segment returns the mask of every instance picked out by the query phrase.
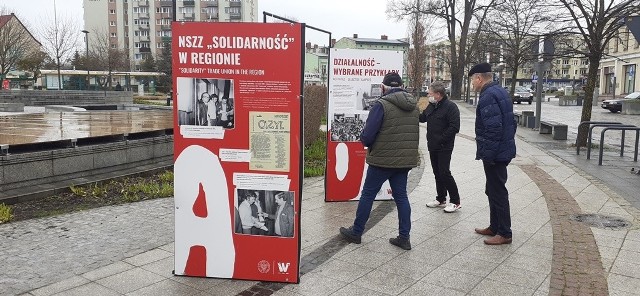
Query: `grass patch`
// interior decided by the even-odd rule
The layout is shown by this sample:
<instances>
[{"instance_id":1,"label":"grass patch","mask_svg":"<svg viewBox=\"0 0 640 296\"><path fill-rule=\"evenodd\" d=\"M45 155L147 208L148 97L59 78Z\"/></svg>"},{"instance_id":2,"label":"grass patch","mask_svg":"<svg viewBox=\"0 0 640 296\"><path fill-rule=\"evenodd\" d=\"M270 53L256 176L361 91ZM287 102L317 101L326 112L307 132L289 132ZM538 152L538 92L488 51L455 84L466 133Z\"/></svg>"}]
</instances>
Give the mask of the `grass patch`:
<instances>
[{"instance_id":1,"label":"grass patch","mask_svg":"<svg viewBox=\"0 0 640 296\"><path fill-rule=\"evenodd\" d=\"M148 105L165 106L166 104L166 103L154 101L150 101L146 99L142 98L134 98L133 101L134 104ZM158 100L166 100L166 98L158 98Z\"/></svg>"},{"instance_id":2,"label":"grass patch","mask_svg":"<svg viewBox=\"0 0 640 296\"><path fill-rule=\"evenodd\" d=\"M304 152L304 177L308 177L323 176L325 171L326 157L326 148L327 132L320 132L318 138L309 146L305 147Z\"/></svg>"},{"instance_id":3,"label":"grass patch","mask_svg":"<svg viewBox=\"0 0 640 296\"><path fill-rule=\"evenodd\" d=\"M11 221L13 217L12 210L12 208L11 207L6 205L3 203L1 203L0 206L0 224Z\"/></svg>"},{"instance_id":4,"label":"grass patch","mask_svg":"<svg viewBox=\"0 0 640 296\"><path fill-rule=\"evenodd\" d=\"M140 201L159 198L173 197L173 171L164 171L149 176L129 177L102 183L95 183L79 186L70 186L69 191L42 199L20 203L9 206L0 205L0 223L4 222L2 217L9 217L5 222L52 216L99 207Z\"/></svg>"}]
</instances>

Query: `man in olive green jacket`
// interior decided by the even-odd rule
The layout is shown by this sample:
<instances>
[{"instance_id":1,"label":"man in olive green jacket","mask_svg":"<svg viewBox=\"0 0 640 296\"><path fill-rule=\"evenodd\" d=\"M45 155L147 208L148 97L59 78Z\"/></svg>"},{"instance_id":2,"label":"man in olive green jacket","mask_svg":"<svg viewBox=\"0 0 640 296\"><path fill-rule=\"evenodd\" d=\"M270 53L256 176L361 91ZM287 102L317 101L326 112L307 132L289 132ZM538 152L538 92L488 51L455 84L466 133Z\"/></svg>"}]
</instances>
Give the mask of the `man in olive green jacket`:
<instances>
[{"instance_id":1,"label":"man in olive green jacket","mask_svg":"<svg viewBox=\"0 0 640 296\"><path fill-rule=\"evenodd\" d=\"M402 88L402 80L398 74L393 71L384 76L382 86L384 95L371 107L361 138L362 143L368 148L366 159L368 166L367 173L356 212L356 216L353 226L347 228L341 227L340 232L344 238L350 242L359 244L372 208L373 202L383 183L388 180L392 191L392 195L397 206L399 222L399 236L389 239L390 243L406 250L410 250L411 210L406 188L408 172L418 165L419 123L419 111L417 107L417 100Z\"/></svg>"}]
</instances>

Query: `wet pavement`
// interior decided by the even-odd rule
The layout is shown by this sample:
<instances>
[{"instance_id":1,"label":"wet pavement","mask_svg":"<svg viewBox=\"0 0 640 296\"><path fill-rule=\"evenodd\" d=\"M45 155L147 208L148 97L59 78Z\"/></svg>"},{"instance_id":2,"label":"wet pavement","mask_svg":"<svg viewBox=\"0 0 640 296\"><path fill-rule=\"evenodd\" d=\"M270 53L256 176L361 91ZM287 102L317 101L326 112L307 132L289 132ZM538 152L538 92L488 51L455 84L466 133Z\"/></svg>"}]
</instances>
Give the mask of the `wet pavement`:
<instances>
[{"instance_id":1,"label":"wet pavement","mask_svg":"<svg viewBox=\"0 0 640 296\"><path fill-rule=\"evenodd\" d=\"M96 137L161 130L173 128L173 117L172 112L163 110L155 110L133 111L122 110L120 111L92 111L70 112L47 112L12 114L4 113L0 115L0 144L15 145L59 141L64 140Z\"/></svg>"},{"instance_id":2,"label":"wet pavement","mask_svg":"<svg viewBox=\"0 0 640 296\"><path fill-rule=\"evenodd\" d=\"M484 237L475 233L474 228L488 226L488 203L484 191L484 176L481 162L476 161L473 125L475 115L473 107L459 102L462 124L452 159L452 172L458 184L463 208L451 214L424 206L435 197L434 179L427 158L423 155L422 167L410 175L410 200L412 208L412 250L405 251L389 244L388 238L397 236L397 214L393 202L376 202L361 245L348 244L338 236L338 227L352 224L357 203L324 203L324 179L308 178L304 180L301 219L301 279L299 285L173 276L173 199L163 199L90 210L83 212L0 225L0 294L50 295L441 295L636 295L640 287L640 215L637 208L613 188L622 184L615 180L602 180L599 175L610 174L624 175L628 159L620 158L600 166L566 146L572 141L555 141L530 129L518 128L518 154L508 169L512 220L514 237L512 245L488 246L483 244ZM595 214L629 222L625 227L592 226L576 219L580 214ZM559 109L559 118L569 120L569 109ZM640 183L628 181L628 185L640 189Z\"/></svg>"}]
</instances>

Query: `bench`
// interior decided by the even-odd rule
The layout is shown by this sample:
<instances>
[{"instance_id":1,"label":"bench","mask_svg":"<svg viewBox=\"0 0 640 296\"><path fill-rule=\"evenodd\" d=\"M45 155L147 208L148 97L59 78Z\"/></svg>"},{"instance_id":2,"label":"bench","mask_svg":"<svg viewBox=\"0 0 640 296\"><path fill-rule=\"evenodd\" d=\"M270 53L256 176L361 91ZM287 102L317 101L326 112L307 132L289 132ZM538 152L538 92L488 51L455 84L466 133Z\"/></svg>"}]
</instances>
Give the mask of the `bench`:
<instances>
[{"instance_id":1,"label":"bench","mask_svg":"<svg viewBox=\"0 0 640 296\"><path fill-rule=\"evenodd\" d=\"M567 140L568 126L564 124L552 121L540 121L540 125L539 132L541 134L552 134L552 138L555 140Z\"/></svg>"}]
</instances>

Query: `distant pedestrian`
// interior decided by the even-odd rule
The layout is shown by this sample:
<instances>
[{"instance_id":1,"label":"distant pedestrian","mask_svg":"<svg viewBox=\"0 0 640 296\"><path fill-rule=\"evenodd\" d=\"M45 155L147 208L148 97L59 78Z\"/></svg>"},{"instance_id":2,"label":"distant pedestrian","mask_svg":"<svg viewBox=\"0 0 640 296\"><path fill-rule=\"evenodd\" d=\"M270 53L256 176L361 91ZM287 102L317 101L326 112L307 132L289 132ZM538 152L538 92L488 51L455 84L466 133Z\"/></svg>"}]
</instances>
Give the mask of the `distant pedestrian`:
<instances>
[{"instance_id":1,"label":"distant pedestrian","mask_svg":"<svg viewBox=\"0 0 640 296\"><path fill-rule=\"evenodd\" d=\"M493 237L484 240L485 244L491 245L510 244L512 240L509 195L506 185L507 179L507 166L516 155L515 134L517 126L515 122L512 103L506 90L493 81L493 75L491 71L491 65L487 63L481 63L472 67L468 74L474 91L479 91L480 94L476 110L475 130L477 147L476 160L482 160L486 179L485 193L488 197L490 210L490 225L486 228L476 228L475 232Z\"/></svg>"},{"instance_id":2,"label":"distant pedestrian","mask_svg":"<svg viewBox=\"0 0 640 296\"><path fill-rule=\"evenodd\" d=\"M420 115L419 119L422 123L427 122L426 129L427 147L430 157L431 165L435 179L437 194L435 200L427 203L426 207L444 207L444 211L448 213L455 212L461 208L458 188L455 180L451 173L450 168L451 159L456 135L460 129L460 115L459 110L456 104L448 99L446 93L444 84L440 82L435 82L430 85L429 90L430 99L427 107ZM449 193L450 203L446 203L447 192Z\"/></svg>"},{"instance_id":3,"label":"distant pedestrian","mask_svg":"<svg viewBox=\"0 0 640 296\"><path fill-rule=\"evenodd\" d=\"M368 168L357 209L354 223L350 228L340 227L340 233L349 242L359 244L371 211L373 203L384 182L388 180L392 191L392 195L397 207L399 223L399 236L389 239L390 243L406 250L410 250L411 209L407 193L407 181L408 173L412 168L417 166L418 160L419 129L417 100L402 88L402 80L397 73L391 72L384 76L382 87L383 96L376 102L372 106L360 138L367 150L366 160Z\"/></svg>"},{"instance_id":4,"label":"distant pedestrian","mask_svg":"<svg viewBox=\"0 0 640 296\"><path fill-rule=\"evenodd\" d=\"M116 86L115 87L115 91L122 91L123 89L120 83L121 82L117 82Z\"/></svg>"}]
</instances>

